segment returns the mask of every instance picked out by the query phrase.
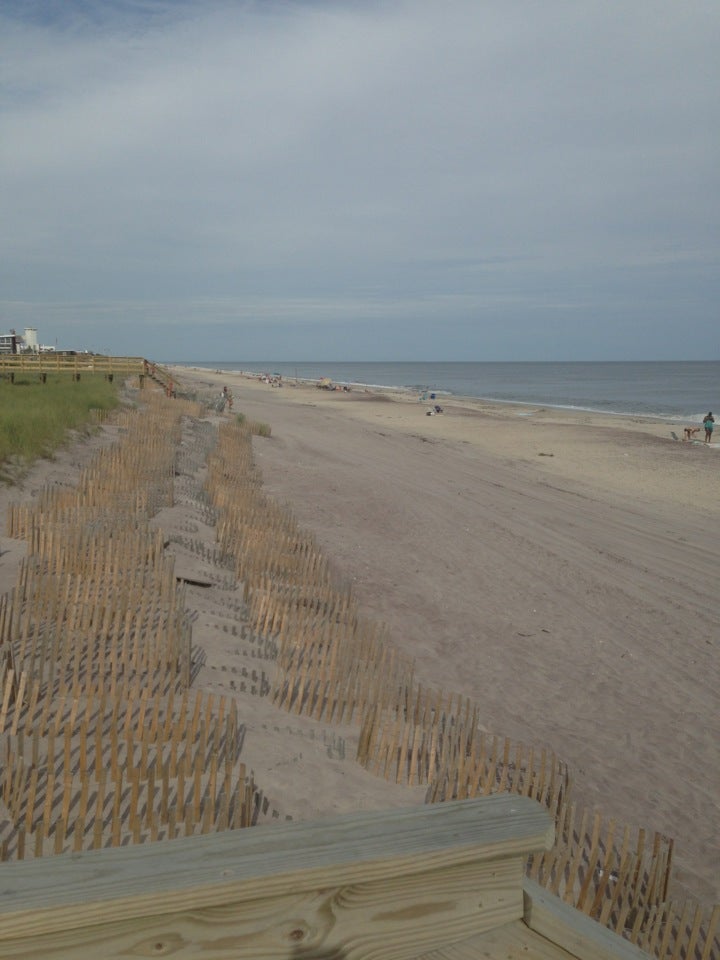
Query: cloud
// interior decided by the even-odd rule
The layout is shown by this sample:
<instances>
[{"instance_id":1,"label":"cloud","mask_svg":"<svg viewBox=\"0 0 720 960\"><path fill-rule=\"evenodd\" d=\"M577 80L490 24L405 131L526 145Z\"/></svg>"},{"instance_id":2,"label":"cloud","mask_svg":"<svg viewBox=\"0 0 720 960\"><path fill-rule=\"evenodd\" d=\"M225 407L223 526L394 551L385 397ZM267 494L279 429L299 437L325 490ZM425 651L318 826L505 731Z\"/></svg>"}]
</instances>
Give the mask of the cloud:
<instances>
[{"instance_id":1,"label":"cloud","mask_svg":"<svg viewBox=\"0 0 720 960\"><path fill-rule=\"evenodd\" d=\"M286 340L302 329L306 349L321 349L332 324L343 324L348 348L396 349L414 332L412 317L430 317L422 330L427 357L448 346L465 359L469 341L481 358L486 344L515 357L519 339L530 358L548 347L534 318L573 310L579 328L627 310L623 337L609 325L607 344L588 335L587 348L622 357L635 320L643 344L647 306L659 307L659 334L669 333L679 310L691 317L699 348L716 317L718 248L718 73L714 50L720 18L717 6L705 2L565 3L388 2L102 3L5 3L1 16L0 178L3 182L2 311L9 327L27 315L41 328L46 317L61 339L87 333L69 321L69 307L132 347L133 317L145 328L182 324L189 343L196 322L217 329L265 316L265 357L280 348L275 318L282 315ZM127 338L116 331L121 303L127 305ZM505 345L492 328L501 315L509 333ZM386 332L371 327L377 314L386 316Z\"/></svg>"}]
</instances>

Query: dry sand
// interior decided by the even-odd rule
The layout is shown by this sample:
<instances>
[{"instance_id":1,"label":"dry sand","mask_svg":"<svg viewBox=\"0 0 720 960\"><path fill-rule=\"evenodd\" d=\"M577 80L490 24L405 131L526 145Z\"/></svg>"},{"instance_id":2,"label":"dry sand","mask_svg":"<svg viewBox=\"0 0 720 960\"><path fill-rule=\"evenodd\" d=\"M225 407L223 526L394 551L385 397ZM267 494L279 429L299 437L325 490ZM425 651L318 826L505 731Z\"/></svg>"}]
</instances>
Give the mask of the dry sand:
<instances>
[{"instance_id":1,"label":"dry sand","mask_svg":"<svg viewBox=\"0 0 720 960\"><path fill-rule=\"evenodd\" d=\"M235 411L271 425L272 438L254 438L254 450L268 493L288 504L303 527L313 532L340 577L352 581L363 615L388 623L393 642L416 659L418 680L469 696L481 706L484 726L492 732L552 749L571 766L577 800L623 822L675 837L675 895L687 893L708 903L720 899L718 821L720 789L718 652L720 628L715 587L720 559L720 450L672 440L672 423L443 400L444 414L426 417L426 405L393 393L330 393L306 386L274 388L237 374L177 368L177 380L206 395L227 384L235 396ZM357 732L279 713L261 696L249 673L261 665L245 660L218 591L188 588L194 639L206 655L197 686L237 697L245 729L243 757L280 817L311 818L334 812L423 802L424 789L394 786L363 771L353 760ZM0 493L0 517L7 501L35 495L46 484L71 484L98 444L114 439L110 430L37 466L21 485ZM179 497L177 506L157 519L164 526L212 540L187 498ZM21 548L4 536L0 542L0 592L11 588Z\"/></svg>"},{"instance_id":2,"label":"dry sand","mask_svg":"<svg viewBox=\"0 0 720 960\"><path fill-rule=\"evenodd\" d=\"M290 506L302 526L313 532L340 575L352 581L364 614L389 624L393 641L416 659L419 679L468 695L481 704L487 730L524 741L549 746L571 765L577 798L607 815L675 837L675 887L708 901L719 900L720 688L718 669L720 622L716 584L720 567L720 449L671 439L678 424L443 399L443 414L427 417L427 405L392 393L333 393L306 386L276 388L238 374L177 370L201 389L217 390L226 382L235 396L235 410L271 425L271 439L255 438L254 448L267 491Z\"/></svg>"}]
</instances>

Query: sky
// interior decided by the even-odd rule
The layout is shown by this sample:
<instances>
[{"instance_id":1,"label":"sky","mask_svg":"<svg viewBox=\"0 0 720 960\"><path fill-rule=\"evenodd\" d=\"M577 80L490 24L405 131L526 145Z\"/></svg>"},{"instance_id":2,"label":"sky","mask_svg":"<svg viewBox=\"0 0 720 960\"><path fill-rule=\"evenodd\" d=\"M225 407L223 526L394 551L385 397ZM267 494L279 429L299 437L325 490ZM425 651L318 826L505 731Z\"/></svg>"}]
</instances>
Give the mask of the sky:
<instances>
[{"instance_id":1,"label":"sky","mask_svg":"<svg viewBox=\"0 0 720 960\"><path fill-rule=\"evenodd\" d=\"M720 359L720 4L715 0L242 0L0 0L0 332L36 326L40 344L168 361L657 360Z\"/></svg>"}]
</instances>

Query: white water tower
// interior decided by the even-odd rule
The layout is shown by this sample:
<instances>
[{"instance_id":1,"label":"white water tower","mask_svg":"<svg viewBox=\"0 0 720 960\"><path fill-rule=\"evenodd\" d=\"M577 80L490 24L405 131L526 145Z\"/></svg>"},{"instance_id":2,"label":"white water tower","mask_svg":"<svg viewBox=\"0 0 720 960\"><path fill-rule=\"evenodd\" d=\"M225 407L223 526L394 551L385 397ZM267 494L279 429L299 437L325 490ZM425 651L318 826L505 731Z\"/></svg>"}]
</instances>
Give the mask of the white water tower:
<instances>
[{"instance_id":1,"label":"white water tower","mask_svg":"<svg viewBox=\"0 0 720 960\"><path fill-rule=\"evenodd\" d=\"M26 327L24 333L24 341L27 349L28 349L35 353L39 352L39 347L36 328Z\"/></svg>"}]
</instances>

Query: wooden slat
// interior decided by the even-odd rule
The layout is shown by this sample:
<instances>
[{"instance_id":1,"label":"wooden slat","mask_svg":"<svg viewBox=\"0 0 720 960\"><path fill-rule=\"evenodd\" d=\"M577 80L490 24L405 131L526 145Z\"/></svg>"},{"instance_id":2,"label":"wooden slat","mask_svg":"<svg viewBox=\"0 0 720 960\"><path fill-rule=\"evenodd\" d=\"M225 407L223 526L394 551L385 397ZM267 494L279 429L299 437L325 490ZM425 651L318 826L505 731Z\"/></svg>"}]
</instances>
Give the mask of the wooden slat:
<instances>
[{"instance_id":1,"label":"wooden slat","mask_svg":"<svg viewBox=\"0 0 720 960\"><path fill-rule=\"evenodd\" d=\"M634 945L554 896L529 879L524 880L525 903L524 922L532 930L541 935L557 947L564 949L572 957L592 960L648 960L648 955Z\"/></svg>"},{"instance_id":2,"label":"wooden slat","mask_svg":"<svg viewBox=\"0 0 720 960\"><path fill-rule=\"evenodd\" d=\"M338 949L354 939L388 937L385 957L411 957L432 946L522 916L522 865L527 852L546 848L553 839L549 814L535 802L509 795L485 799L347 816L320 823L281 824L265 831L259 828L178 840L171 844L132 846L4 865L0 910L0 957L14 955L13 939L33 938L37 955L50 957L63 932L91 928L92 953L73 952L75 958L95 956L112 923L118 925L118 936L144 931L159 942L175 927L186 931L190 916L209 907L217 935L241 935L240 913L254 930L262 913L257 900L271 900L276 948L273 953L264 930L257 941L238 940L236 957L286 958L294 940L303 940L317 929ZM278 898L285 903L286 915L301 934L287 941L288 930L278 923ZM209 930L202 922L192 935L206 941ZM339 892L353 890L347 905ZM187 950L184 955L201 957L203 952ZM145 925L142 918L160 917Z\"/></svg>"}]
</instances>

